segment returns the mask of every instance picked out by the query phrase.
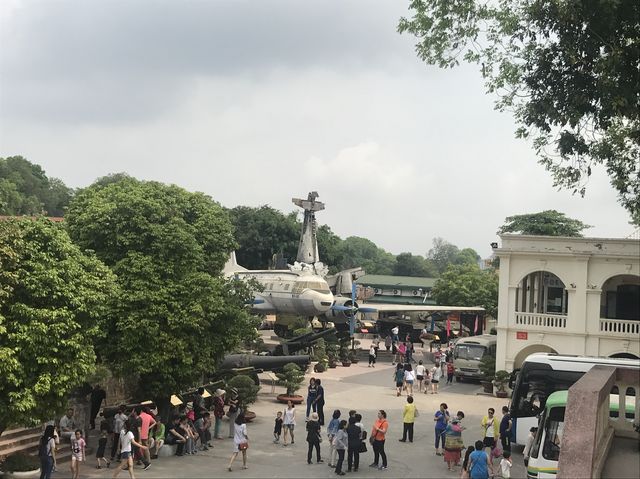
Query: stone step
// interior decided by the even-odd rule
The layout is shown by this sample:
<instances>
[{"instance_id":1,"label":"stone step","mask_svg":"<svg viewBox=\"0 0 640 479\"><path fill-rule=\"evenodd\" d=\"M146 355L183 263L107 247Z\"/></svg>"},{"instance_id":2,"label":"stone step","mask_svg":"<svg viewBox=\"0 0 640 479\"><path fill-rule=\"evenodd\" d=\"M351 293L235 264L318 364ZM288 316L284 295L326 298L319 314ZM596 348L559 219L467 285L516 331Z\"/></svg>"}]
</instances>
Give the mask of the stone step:
<instances>
[{"instance_id":1,"label":"stone step","mask_svg":"<svg viewBox=\"0 0 640 479\"><path fill-rule=\"evenodd\" d=\"M33 432L26 430L20 435L13 435L7 439L4 436L0 437L0 455L7 455L6 451L15 449L19 451L21 447L37 444L42 434L40 430Z\"/></svg>"},{"instance_id":2,"label":"stone step","mask_svg":"<svg viewBox=\"0 0 640 479\"><path fill-rule=\"evenodd\" d=\"M11 439L29 433L36 433L42 434L42 428L39 426L30 428L28 427L22 427L11 429L5 430L0 436L0 444L5 440Z\"/></svg>"}]
</instances>

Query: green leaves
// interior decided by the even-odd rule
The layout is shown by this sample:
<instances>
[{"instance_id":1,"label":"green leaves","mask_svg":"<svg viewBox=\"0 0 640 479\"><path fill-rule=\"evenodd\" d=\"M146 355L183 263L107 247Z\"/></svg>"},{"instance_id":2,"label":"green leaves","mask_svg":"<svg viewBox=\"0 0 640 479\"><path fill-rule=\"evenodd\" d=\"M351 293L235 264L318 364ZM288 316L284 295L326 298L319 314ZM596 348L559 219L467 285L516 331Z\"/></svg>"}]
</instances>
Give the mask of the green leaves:
<instances>
[{"instance_id":1,"label":"green leaves","mask_svg":"<svg viewBox=\"0 0 640 479\"><path fill-rule=\"evenodd\" d=\"M445 68L456 66L461 59L478 64L484 78L487 91L496 95L496 108L512 111L517 122L516 136L531 139L540 162L552 174L555 186L571 189L574 193L585 194L587 181L594 165L604 165L622 204L637 223L640 213L640 109L637 104L640 91L637 66L640 53L640 39L638 35L639 1L585 1L507 0L486 3L475 0L412 0L409 5L413 17L399 19L398 32L412 34L417 38L416 53L427 64Z\"/></svg>"},{"instance_id":2,"label":"green leaves","mask_svg":"<svg viewBox=\"0 0 640 479\"><path fill-rule=\"evenodd\" d=\"M436 282L432 290L432 294L438 305L477 306L484 307L493 318L497 317L498 288L498 277L494 270L482 270L475 264L464 264L460 265L450 265Z\"/></svg>"},{"instance_id":3,"label":"green leaves","mask_svg":"<svg viewBox=\"0 0 640 479\"><path fill-rule=\"evenodd\" d=\"M111 311L109 305L117 290L113 274L92 255L84 254L74 245L62 227L45 219L35 220L23 220L0 221L0 346L0 431L9 424L27 424L32 421L49 419L65 405L67 393L80 384L95 365L93 342L98 336Z\"/></svg>"},{"instance_id":4,"label":"green leaves","mask_svg":"<svg viewBox=\"0 0 640 479\"><path fill-rule=\"evenodd\" d=\"M539 213L518 215L512 216L505 218L505 224L498 230L498 234L509 233L517 233L529 235L564 236L577 237L581 237L584 229L592 227L578 220L567 217L565 214L554 210L546 210Z\"/></svg>"},{"instance_id":5,"label":"green leaves","mask_svg":"<svg viewBox=\"0 0 640 479\"><path fill-rule=\"evenodd\" d=\"M136 378L139 397L159 399L200 384L227 352L236 348L241 341L254 336L257 320L248 313L245 304L253 295L247 284L221 278L220 272L229 254L236 246L227 213L207 196L155 182L142 182L124 175L115 175L100 180L90 187L79 192L69 208L67 225L73 239L84 248L92 250L116 273L121 292L115 300L114 313L106 327L107 334L98 344L98 352L117 374Z\"/></svg>"}]
</instances>

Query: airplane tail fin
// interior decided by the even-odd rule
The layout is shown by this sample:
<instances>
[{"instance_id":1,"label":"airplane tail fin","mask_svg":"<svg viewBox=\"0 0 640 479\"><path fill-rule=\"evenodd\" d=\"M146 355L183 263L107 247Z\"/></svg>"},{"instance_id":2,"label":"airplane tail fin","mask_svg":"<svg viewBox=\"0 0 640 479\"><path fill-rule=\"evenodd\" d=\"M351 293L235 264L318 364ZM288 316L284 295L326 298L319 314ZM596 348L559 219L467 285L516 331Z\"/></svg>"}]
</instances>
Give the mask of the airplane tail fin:
<instances>
[{"instance_id":1,"label":"airplane tail fin","mask_svg":"<svg viewBox=\"0 0 640 479\"><path fill-rule=\"evenodd\" d=\"M223 274L228 277L233 275L235 273L241 271L247 271L247 269L237 264L236 255L235 251L232 251L229 258L225 264L223 268Z\"/></svg>"}]
</instances>

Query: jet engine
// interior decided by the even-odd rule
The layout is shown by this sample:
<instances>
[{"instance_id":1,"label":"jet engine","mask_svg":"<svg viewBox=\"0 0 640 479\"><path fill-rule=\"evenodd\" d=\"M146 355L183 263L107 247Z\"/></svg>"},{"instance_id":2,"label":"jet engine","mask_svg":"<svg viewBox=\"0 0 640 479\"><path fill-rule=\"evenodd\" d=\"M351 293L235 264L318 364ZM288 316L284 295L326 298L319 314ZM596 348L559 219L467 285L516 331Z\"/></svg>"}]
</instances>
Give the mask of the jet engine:
<instances>
[{"instance_id":1,"label":"jet engine","mask_svg":"<svg viewBox=\"0 0 640 479\"><path fill-rule=\"evenodd\" d=\"M331 309L325 313L327 320L332 321L337 324L338 323L348 322L358 308L358 304L350 298L344 297L336 297Z\"/></svg>"}]
</instances>

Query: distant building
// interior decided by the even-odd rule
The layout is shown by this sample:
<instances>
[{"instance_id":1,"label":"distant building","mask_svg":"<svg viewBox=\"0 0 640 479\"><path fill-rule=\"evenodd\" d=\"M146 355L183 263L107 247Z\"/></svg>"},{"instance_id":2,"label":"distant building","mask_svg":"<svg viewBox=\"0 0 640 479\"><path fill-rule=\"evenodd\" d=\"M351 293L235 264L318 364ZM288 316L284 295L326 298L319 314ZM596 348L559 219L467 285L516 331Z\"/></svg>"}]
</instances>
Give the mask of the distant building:
<instances>
[{"instance_id":1,"label":"distant building","mask_svg":"<svg viewBox=\"0 0 640 479\"><path fill-rule=\"evenodd\" d=\"M512 370L519 367L527 356L534 352L553 352L564 354L610 357L640 357L640 241L636 239L617 239L532 236L506 234L501 236L502 246L494 251L500 259L500 275L497 331L498 341L496 364L497 369Z\"/></svg>"},{"instance_id":2,"label":"distant building","mask_svg":"<svg viewBox=\"0 0 640 479\"><path fill-rule=\"evenodd\" d=\"M416 305L421 304L432 305L436 304L431 295L431 291L437 279L432 278L366 274L357 279L359 287L360 285L366 292L367 303L378 303L395 304Z\"/></svg>"}]
</instances>

